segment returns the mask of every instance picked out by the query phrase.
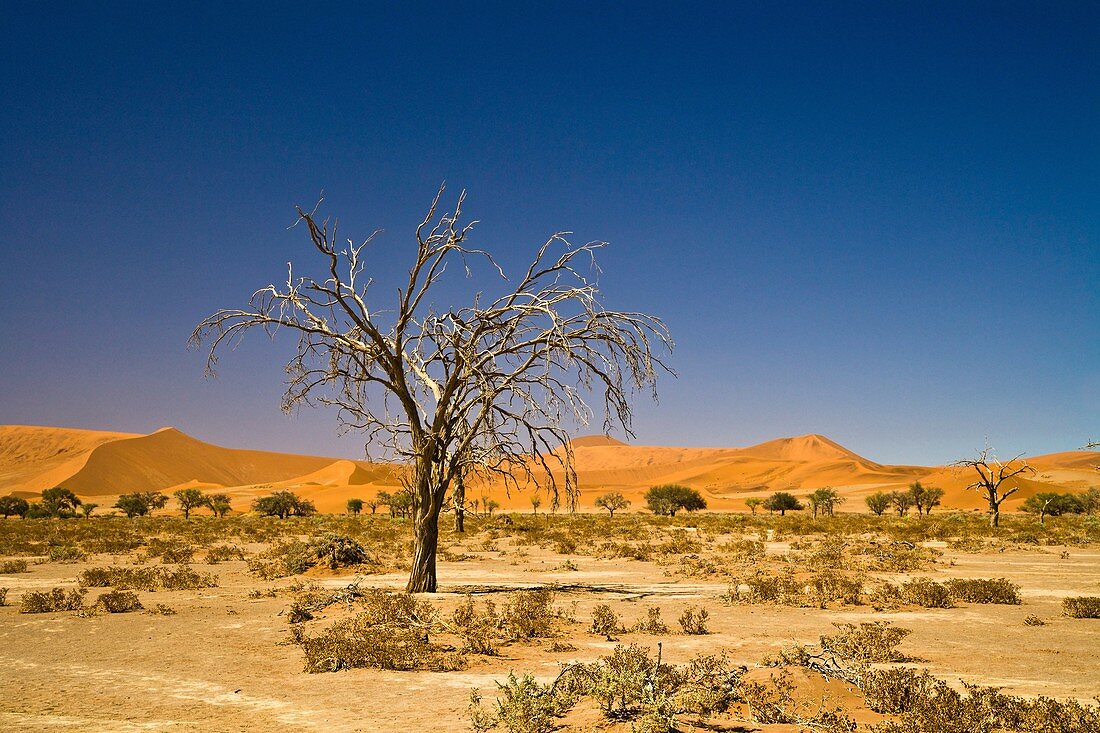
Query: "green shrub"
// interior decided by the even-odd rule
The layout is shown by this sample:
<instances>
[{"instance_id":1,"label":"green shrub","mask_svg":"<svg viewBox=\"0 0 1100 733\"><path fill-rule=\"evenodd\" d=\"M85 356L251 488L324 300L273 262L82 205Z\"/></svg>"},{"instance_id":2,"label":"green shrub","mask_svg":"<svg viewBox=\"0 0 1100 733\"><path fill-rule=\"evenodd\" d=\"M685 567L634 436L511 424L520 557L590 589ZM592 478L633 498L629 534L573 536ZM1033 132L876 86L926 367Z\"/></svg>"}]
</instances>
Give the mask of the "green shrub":
<instances>
[{"instance_id":1,"label":"green shrub","mask_svg":"<svg viewBox=\"0 0 1100 733\"><path fill-rule=\"evenodd\" d=\"M1071 597L1063 599L1062 608L1063 615L1073 618L1082 618L1093 619L1100 618L1100 597L1083 597Z\"/></svg>"},{"instance_id":2,"label":"green shrub","mask_svg":"<svg viewBox=\"0 0 1100 733\"><path fill-rule=\"evenodd\" d=\"M61 588L54 588L49 591L28 591L21 597L20 613L28 614L80 610L83 606L83 601L86 591L82 588L67 591Z\"/></svg>"},{"instance_id":3,"label":"green shrub","mask_svg":"<svg viewBox=\"0 0 1100 733\"><path fill-rule=\"evenodd\" d=\"M964 601L981 604L991 604L1020 605L1019 586L1004 578L998 579L952 579L947 581L946 586L952 597Z\"/></svg>"},{"instance_id":4,"label":"green shrub","mask_svg":"<svg viewBox=\"0 0 1100 733\"><path fill-rule=\"evenodd\" d=\"M218 545L207 549L205 556L206 564L219 564L220 562L232 560L244 560L245 556L241 548L235 545Z\"/></svg>"}]
</instances>

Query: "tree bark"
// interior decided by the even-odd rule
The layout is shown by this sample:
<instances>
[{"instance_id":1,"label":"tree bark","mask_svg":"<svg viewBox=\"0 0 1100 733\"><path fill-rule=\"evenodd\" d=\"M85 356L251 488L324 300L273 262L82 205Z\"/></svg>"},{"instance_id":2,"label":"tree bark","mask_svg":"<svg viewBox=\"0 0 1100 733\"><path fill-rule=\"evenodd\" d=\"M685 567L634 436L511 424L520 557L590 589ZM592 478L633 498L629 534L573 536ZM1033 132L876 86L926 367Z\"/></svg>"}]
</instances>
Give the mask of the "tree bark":
<instances>
[{"instance_id":1,"label":"tree bark","mask_svg":"<svg viewBox=\"0 0 1100 733\"><path fill-rule=\"evenodd\" d=\"M464 533L465 497L465 491L464 480L460 471L455 479L454 500L455 522L454 528L456 533Z\"/></svg>"},{"instance_id":2,"label":"tree bark","mask_svg":"<svg viewBox=\"0 0 1100 733\"><path fill-rule=\"evenodd\" d=\"M438 513L434 511L431 506L423 506L418 514L414 534L414 546L411 571L406 590L411 593L435 593L437 588L436 555L438 540Z\"/></svg>"},{"instance_id":3,"label":"tree bark","mask_svg":"<svg viewBox=\"0 0 1100 733\"><path fill-rule=\"evenodd\" d=\"M999 506L991 506L990 513L990 526L995 528L999 526Z\"/></svg>"}]
</instances>

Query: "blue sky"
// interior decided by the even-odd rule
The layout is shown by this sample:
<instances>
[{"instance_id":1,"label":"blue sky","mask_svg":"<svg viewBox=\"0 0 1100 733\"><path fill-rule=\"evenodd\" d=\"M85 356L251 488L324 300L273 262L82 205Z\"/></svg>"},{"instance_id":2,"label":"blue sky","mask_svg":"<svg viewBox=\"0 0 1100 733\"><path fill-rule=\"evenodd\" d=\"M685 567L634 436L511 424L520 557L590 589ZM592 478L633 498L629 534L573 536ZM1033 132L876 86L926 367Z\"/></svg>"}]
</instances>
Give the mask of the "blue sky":
<instances>
[{"instance_id":1,"label":"blue sky","mask_svg":"<svg viewBox=\"0 0 1100 733\"><path fill-rule=\"evenodd\" d=\"M198 319L285 275L287 260L309 261L301 231L288 231L295 203L311 204L322 189L348 237L383 228L376 265L383 274L404 264L412 228L440 182L469 190L467 210L481 222L476 239L515 271L548 234L563 229L612 243L601 259L608 304L662 315L674 331L679 379L662 382L660 405L639 403L637 431L641 443L728 446L817 431L881 462L937 463L968 453L988 439L1004 453L1066 451L1100 435L1100 7L1087 3L741 3L686 8L640 3L328 4L321 8L279 5L4 4L0 29L0 265L6 288L0 328L0 421L145 431L171 424L213 443L313 453L357 456L356 440L335 438L335 416L319 410L286 417L278 409L287 346L255 339L224 359L218 380L203 380L201 355L186 350L186 337Z\"/></svg>"}]
</instances>

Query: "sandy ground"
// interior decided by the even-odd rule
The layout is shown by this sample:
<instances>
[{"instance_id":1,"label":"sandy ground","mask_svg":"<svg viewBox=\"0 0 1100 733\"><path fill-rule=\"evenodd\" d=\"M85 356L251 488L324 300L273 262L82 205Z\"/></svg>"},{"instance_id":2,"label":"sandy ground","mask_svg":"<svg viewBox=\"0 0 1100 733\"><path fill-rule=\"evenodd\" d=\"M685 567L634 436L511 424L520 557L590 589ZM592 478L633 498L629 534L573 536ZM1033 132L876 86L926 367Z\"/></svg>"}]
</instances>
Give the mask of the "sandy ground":
<instances>
[{"instance_id":1,"label":"sandy ground","mask_svg":"<svg viewBox=\"0 0 1100 733\"><path fill-rule=\"evenodd\" d=\"M1090 698L1100 693L1100 621L1067 619L1059 615L1062 597L1100 592L1100 550L1070 548L1066 559L1058 547L993 554L973 555L946 551L936 577L1006 577L1022 586L1022 606L973 605L915 612L878 612L866 607L832 610L722 604L724 583L677 579L650 562L572 557L578 571L560 570L564 557L533 548L525 558L513 552L472 553L476 559L440 564L441 591L433 601L449 610L459 601L464 584L516 589L546 583L581 584L592 589L559 593L558 605L576 604L577 621L568 638L577 651L551 654L548 642L503 647L498 658L475 657L464 671L443 673L355 670L324 674L304 674L301 651L288 641L287 597L248 599L248 592L290 582L262 581L248 574L242 561L195 567L219 575L220 588L139 594L147 608L161 602L178 611L173 617L136 613L79 617L71 613L18 614L19 595L29 589L72 586L80 569L113 561L106 555L83 563L34 565L28 573L0 577L0 586L9 586L9 606L0 609L0 729L15 731L321 731L468 730L465 709L471 687L491 691L510 669L552 678L561 662L593 659L610 651L615 643L586 633L593 605L608 602L629 624L642 616L647 606L658 605L670 626L686 605L704 606L711 612L711 635L660 637L624 634L619 642L663 643L665 660L679 663L699 652L725 652L747 666L794 642L812 643L835 622L886 619L913 631L901 649L938 677L1002 686L1014 694ZM405 577L394 574L367 576L364 583L399 590ZM321 583L339 588L354 579L350 574L315 578ZM1048 622L1041 627L1024 626L1024 617L1034 614ZM103 591L91 589L89 601Z\"/></svg>"}]
</instances>

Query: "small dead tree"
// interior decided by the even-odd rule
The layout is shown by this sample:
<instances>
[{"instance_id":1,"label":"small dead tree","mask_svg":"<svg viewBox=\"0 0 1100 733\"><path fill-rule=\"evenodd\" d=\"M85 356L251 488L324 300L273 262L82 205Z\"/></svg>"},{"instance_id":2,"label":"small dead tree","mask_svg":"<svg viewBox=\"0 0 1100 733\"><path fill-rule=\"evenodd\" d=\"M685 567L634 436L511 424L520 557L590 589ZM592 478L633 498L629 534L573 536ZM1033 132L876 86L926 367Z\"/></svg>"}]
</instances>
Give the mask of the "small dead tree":
<instances>
[{"instance_id":1,"label":"small dead tree","mask_svg":"<svg viewBox=\"0 0 1100 733\"><path fill-rule=\"evenodd\" d=\"M1018 491L1019 486L1002 488L1006 481L1020 475L1035 472L1025 460L1021 460L1023 453L1004 463L997 459L992 449L987 447L980 451L976 458L959 460L950 465L957 467L974 469L979 476L978 480L966 486L966 490L974 490L981 494L988 503L990 516L990 527L999 527L1000 507L1004 500ZM1019 461L1017 466L1012 465Z\"/></svg>"},{"instance_id":2,"label":"small dead tree","mask_svg":"<svg viewBox=\"0 0 1100 733\"><path fill-rule=\"evenodd\" d=\"M412 498L414 546L408 591L435 592L439 516L461 472L473 466L510 487L545 486L554 508L563 494L573 507L578 496L569 427L587 425L594 414L586 399L602 402L604 433L617 425L631 436L632 400L637 391L648 391L656 399L656 379L673 344L664 322L643 313L609 310L600 302L594 257L603 241L573 247L560 232L546 240L523 275L510 284L490 254L466 245L475 222L462 223L463 192L453 213L438 214L442 186L415 232L415 250L406 285L398 289L396 301L379 306L367 274L366 249L376 235L359 244L338 245L337 223L317 219L317 208L297 211L323 266L323 275L296 277L292 267L285 283L256 290L245 309L220 310L199 323L191 337L192 345L208 345L208 373L212 373L221 349L236 343L247 332L258 327L273 337L280 329L298 335L297 351L287 365L288 389L282 402L285 411L316 404L336 407L341 430L362 432L367 448L406 465ZM465 307L448 307L431 302L450 263L464 267L468 277L470 260L485 261L506 283L496 297L477 293Z\"/></svg>"}]
</instances>

